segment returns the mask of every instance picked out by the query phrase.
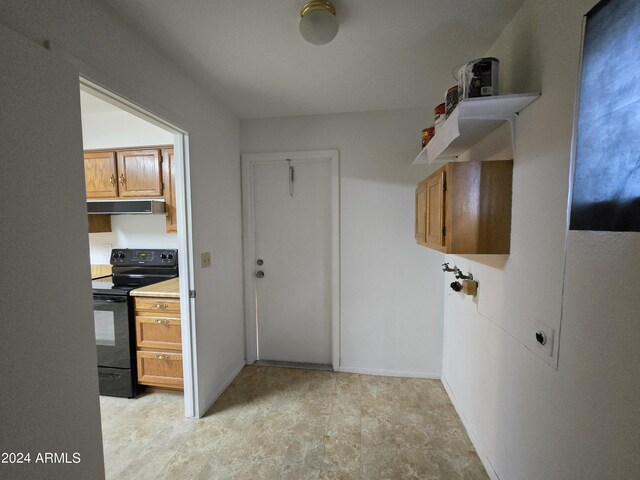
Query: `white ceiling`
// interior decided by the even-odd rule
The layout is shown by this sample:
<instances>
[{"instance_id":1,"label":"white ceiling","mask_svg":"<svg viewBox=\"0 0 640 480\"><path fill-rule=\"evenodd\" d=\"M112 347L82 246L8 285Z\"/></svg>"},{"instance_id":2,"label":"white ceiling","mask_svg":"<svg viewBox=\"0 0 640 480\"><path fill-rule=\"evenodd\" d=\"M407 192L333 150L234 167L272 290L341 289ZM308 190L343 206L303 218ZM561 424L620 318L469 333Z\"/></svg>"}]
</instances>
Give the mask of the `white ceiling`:
<instances>
[{"instance_id":1,"label":"white ceiling","mask_svg":"<svg viewBox=\"0 0 640 480\"><path fill-rule=\"evenodd\" d=\"M306 0L103 0L110 10L157 46L163 52L238 114L241 119L265 117L364 111L433 106L443 101L446 89L455 83L450 71L456 66L484 55L524 0L334 0L340 25L337 37L328 45L316 46L304 42L298 30L299 10Z\"/></svg>"}]
</instances>

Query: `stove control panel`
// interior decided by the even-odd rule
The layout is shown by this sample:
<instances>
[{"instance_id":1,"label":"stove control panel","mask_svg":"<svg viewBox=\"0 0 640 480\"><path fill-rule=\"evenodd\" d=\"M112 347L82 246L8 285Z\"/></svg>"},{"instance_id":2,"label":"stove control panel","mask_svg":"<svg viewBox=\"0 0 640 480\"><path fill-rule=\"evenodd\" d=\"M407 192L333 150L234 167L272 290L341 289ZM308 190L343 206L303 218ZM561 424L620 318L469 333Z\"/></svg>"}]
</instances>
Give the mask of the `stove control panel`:
<instances>
[{"instance_id":1,"label":"stove control panel","mask_svg":"<svg viewBox=\"0 0 640 480\"><path fill-rule=\"evenodd\" d=\"M114 266L135 266L139 265L152 266L176 266L178 261L178 251L174 249L113 249L111 253L110 264Z\"/></svg>"}]
</instances>

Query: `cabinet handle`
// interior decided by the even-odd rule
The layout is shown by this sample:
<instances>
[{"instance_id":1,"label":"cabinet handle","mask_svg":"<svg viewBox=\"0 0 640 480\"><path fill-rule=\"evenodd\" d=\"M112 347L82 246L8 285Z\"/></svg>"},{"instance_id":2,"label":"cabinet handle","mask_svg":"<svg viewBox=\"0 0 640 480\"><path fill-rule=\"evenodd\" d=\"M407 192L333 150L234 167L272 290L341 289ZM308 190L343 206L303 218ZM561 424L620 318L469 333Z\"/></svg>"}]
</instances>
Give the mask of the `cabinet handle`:
<instances>
[{"instance_id":1,"label":"cabinet handle","mask_svg":"<svg viewBox=\"0 0 640 480\"><path fill-rule=\"evenodd\" d=\"M154 308L163 309L167 309L168 307L168 305L166 304L156 304L155 303Z\"/></svg>"},{"instance_id":2,"label":"cabinet handle","mask_svg":"<svg viewBox=\"0 0 640 480\"><path fill-rule=\"evenodd\" d=\"M120 184L123 186L125 186L126 182L126 179L124 173L121 173L119 177Z\"/></svg>"},{"instance_id":3,"label":"cabinet handle","mask_svg":"<svg viewBox=\"0 0 640 480\"><path fill-rule=\"evenodd\" d=\"M156 319L156 323L161 324L166 324L170 322L170 320L166 319Z\"/></svg>"},{"instance_id":4,"label":"cabinet handle","mask_svg":"<svg viewBox=\"0 0 640 480\"><path fill-rule=\"evenodd\" d=\"M112 174L110 178L110 180L109 180L111 185L114 186L116 185L116 179L115 174Z\"/></svg>"},{"instance_id":5,"label":"cabinet handle","mask_svg":"<svg viewBox=\"0 0 640 480\"><path fill-rule=\"evenodd\" d=\"M159 360L165 360L169 359L169 356L165 355L157 355L156 359L157 358Z\"/></svg>"}]
</instances>

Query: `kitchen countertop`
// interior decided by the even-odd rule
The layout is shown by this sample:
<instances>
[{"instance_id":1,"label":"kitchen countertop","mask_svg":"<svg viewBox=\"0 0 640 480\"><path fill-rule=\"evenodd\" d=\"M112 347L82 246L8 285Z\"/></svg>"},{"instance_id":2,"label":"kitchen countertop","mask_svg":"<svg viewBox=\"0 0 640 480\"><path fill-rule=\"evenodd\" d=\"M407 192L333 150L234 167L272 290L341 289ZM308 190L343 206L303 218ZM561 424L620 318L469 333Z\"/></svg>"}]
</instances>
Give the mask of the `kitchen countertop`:
<instances>
[{"instance_id":1,"label":"kitchen countertop","mask_svg":"<svg viewBox=\"0 0 640 480\"><path fill-rule=\"evenodd\" d=\"M149 297L180 298L179 285L179 278L176 277L171 279L150 285L131 290L130 295L132 296Z\"/></svg>"},{"instance_id":2,"label":"kitchen countertop","mask_svg":"<svg viewBox=\"0 0 640 480\"><path fill-rule=\"evenodd\" d=\"M93 279L106 276L111 275L112 271L112 266L105 264L91 264L91 278Z\"/></svg>"}]
</instances>

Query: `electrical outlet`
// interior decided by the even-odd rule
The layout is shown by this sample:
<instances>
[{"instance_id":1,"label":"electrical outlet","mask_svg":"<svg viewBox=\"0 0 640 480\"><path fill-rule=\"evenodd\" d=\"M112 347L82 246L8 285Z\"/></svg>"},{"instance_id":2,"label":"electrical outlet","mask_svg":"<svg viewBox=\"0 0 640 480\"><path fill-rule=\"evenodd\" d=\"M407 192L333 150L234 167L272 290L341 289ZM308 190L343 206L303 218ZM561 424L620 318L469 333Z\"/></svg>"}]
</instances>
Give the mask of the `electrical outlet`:
<instances>
[{"instance_id":1,"label":"electrical outlet","mask_svg":"<svg viewBox=\"0 0 640 480\"><path fill-rule=\"evenodd\" d=\"M548 357L553 357L554 329L540 322L534 322L534 328L532 333L533 337L533 343L535 347L545 353Z\"/></svg>"},{"instance_id":2,"label":"electrical outlet","mask_svg":"<svg viewBox=\"0 0 640 480\"><path fill-rule=\"evenodd\" d=\"M211 252L202 252L201 255L201 266L202 268L206 268L211 266Z\"/></svg>"}]
</instances>

